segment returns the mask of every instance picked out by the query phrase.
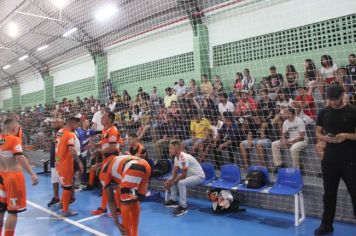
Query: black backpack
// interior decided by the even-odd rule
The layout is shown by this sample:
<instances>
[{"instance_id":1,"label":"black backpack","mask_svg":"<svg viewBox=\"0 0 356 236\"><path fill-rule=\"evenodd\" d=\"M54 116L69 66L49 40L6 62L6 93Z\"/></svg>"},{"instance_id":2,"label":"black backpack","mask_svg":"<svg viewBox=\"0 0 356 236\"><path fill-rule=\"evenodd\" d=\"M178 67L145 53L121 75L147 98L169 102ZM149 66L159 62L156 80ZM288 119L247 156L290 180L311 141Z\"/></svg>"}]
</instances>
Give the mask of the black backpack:
<instances>
[{"instance_id":1,"label":"black backpack","mask_svg":"<svg viewBox=\"0 0 356 236\"><path fill-rule=\"evenodd\" d=\"M249 172L247 176L246 177L245 183L247 188L257 189L261 188L266 185L264 178L264 176L262 172L258 170L254 170L254 171Z\"/></svg>"},{"instance_id":2,"label":"black backpack","mask_svg":"<svg viewBox=\"0 0 356 236\"><path fill-rule=\"evenodd\" d=\"M163 176L167 174L171 171L171 167L167 161L168 160L163 159L162 160L158 160L154 166L151 173L151 177L159 177Z\"/></svg>"}]
</instances>

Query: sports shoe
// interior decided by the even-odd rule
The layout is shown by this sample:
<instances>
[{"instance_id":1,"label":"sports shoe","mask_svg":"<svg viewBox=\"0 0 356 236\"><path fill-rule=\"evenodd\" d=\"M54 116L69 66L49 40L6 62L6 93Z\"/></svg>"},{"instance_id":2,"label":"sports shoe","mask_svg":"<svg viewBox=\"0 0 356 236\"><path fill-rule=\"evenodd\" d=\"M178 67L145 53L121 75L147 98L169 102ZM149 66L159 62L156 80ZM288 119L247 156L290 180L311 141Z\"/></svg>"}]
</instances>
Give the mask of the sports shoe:
<instances>
[{"instance_id":1,"label":"sports shoe","mask_svg":"<svg viewBox=\"0 0 356 236\"><path fill-rule=\"evenodd\" d=\"M60 200L56 198L53 197L49 203L46 205L49 207L51 207L55 205L56 204L60 203Z\"/></svg>"},{"instance_id":2,"label":"sports shoe","mask_svg":"<svg viewBox=\"0 0 356 236\"><path fill-rule=\"evenodd\" d=\"M62 211L60 215L63 217L70 217L78 215L78 212L73 211L71 210L66 211L68 212L64 212Z\"/></svg>"},{"instance_id":3,"label":"sports shoe","mask_svg":"<svg viewBox=\"0 0 356 236\"><path fill-rule=\"evenodd\" d=\"M168 200L169 201L165 202L165 206L171 208L177 208L179 206L178 201Z\"/></svg>"},{"instance_id":4,"label":"sports shoe","mask_svg":"<svg viewBox=\"0 0 356 236\"><path fill-rule=\"evenodd\" d=\"M99 215L107 213L107 209L105 209L107 208L103 209L99 207L100 208L98 208L95 210L91 211L91 214L94 215Z\"/></svg>"},{"instance_id":5,"label":"sports shoe","mask_svg":"<svg viewBox=\"0 0 356 236\"><path fill-rule=\"evenodd\" d=\"M319 228L315 229L314 234L314 235L319 236L328 234L333 232L334 230L332 226L331 227L327 227L322 225L321 224Z\"/></svg>"},{"instance_id":6,"label":"sports shoe","mask_svg":"<svg viewBox=\"0 0 356 236\"><path fill-rule=\"evenodd\" d=\"M180 216L185 214L189 212L188 211L187 208L185 208L180 206L175 210L174 215L176 216Z\"/></svg>"}]
</instances>

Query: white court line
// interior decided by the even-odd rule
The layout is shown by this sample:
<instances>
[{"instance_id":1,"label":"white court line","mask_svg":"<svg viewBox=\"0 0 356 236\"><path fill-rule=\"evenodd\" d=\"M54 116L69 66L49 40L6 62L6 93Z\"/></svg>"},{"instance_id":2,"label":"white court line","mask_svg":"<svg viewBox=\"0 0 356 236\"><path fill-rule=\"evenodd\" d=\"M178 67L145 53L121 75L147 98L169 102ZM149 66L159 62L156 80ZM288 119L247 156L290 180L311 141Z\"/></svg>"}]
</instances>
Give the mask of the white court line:
<instances>
[{"instance_id":1,"label":"white court line","mask_svg":"<svg viewBox=\"0 0 356 236\"><path fill-rule=\"evenodd\" d=\"M62 216L58 214L32 202L27 200L27 204L31 205L31 206L48 214L63 220L64 221L80 228L97 236L108 236L108 235L96 230L82 224Z\"/></svg>"},{"instance_id":2,"label":"white court line","mask_svg":"<svg viewBox=\"0 0 356 236\"><path fill-rule=\"evenodd\" d=\"M103 215L97 215L93 216L86 218L76 221L78 223L79 223L91 220L97 218L101 217Z\"/></svg>"}]
</instances>

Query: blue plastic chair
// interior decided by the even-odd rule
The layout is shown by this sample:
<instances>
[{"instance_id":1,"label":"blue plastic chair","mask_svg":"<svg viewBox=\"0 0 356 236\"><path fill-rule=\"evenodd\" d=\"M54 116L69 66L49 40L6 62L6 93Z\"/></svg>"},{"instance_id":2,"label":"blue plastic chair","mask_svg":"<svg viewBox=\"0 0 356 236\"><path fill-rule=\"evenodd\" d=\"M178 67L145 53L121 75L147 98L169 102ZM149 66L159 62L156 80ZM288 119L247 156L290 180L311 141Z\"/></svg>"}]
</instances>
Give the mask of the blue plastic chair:
<instances>
[{"instance_id":1,"label":"blue plastic chair","mask_svg":"<svg viewBox=\"0 0 356 236\"><path fill-rule=\"evenodd\" d=\"M275 184L269 191L270 194L283 195L294 196L295 204L294 208L295 222L295 226L299 226L305 219L305 215L304 200L302 191L303 185L303 181L301 172L299 169L291 168L283 168L278 170L277 179Z\"/></svg>"},{"instance_id":2,"label":"blue plastic chair","mask_svg":"<svg viewBox=\"0 0 356 236\"><path fill-rule=\"evenodd\" d=\"M200 184L206 186L206 185L216 179L216 175L214 165L211 163L207 162L203 162L202 164L201 162L201 166L205 174L205 179L203 183Z\"/></svg>"},{"instance_id":3,"label":"blue plastic chair","mask_svg":"<svg viewBox=\"0 0 356 236\"><path fill-rule=\"evenodd\" d=\"M234 164L226 164L221 167L221 177L214 181L206 185L212 188L229 189L238 185L241 181L241 175L239 166L238 166Z\"/></svg>"},{"instance_id":4,"label":"blue plastic chair","mask_svg":"<svg viewBox=\"0 0 356 236\"><path fill-rule=\"evenodd\" d=\"M271 181L270 180L270 179L267 167L263 166L251 166L249 167L248 168L248 174L253 171L255 171L257 170L262 172L265 183L265 186L262 187L258 189L247 188L246 184L244 183L243 183L238 186L238 190L252 192L259 192L267 188Z\"/></svg>"},{"instance_id":5,"label":"blue plastic chair","mask_svg":"<svg viewBox=\"0 0 356 236\"><path fill-rule=\"evenodd\" d=\"M302 190L303 186L303 181L301 172L299 169L291 168L282 168L278 170L277 179L276 183L275 184L269 191L269 193L273 194L282 195L290 195L290 196L294 195Z\"/></svg>"}]
</instances>

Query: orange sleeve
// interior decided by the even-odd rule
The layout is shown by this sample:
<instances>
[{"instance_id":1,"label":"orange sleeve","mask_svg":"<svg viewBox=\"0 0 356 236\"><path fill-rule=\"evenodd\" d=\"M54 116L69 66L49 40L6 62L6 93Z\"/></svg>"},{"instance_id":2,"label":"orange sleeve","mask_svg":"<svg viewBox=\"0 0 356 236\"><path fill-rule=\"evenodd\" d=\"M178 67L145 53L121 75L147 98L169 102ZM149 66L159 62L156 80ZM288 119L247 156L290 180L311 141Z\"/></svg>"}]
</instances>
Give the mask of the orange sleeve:
<instances>
[{"instance_id":1,"label":"orange sleeve","mask_svg":"<svg viewBox=\"0 0 356 236\"><path fill-rule=\"evenodd\" d=\"M23 155L23 151L21 141L19 137L13 136L12 138L12 142L11 151L12 151L14 155Z\"/></svg>"},{"instance_id":2,"label":"orange sleeve","mask_svg":"<svg viewBox=\"0 0 356 236\"><path fill-rule=\"evenodd\" d=\"M65 142L66 146L74 146L75 142L75 134L72 132L68 132L66 135L66 140Z\"/></svg>"},{"instance_id":3,"label":"orange sleeve","mask_svg":"<svg viewBox=\"0 0 356 236\"><path fill-rule=\"evenodd\" d=\"M99 175L99 177L101 184L102 185L104 189L108 187L110 185L111 181L111 168L109 168L109 166L110 162L108 163L106 163L106 164L102 169Z\"/></svg>"},{"instance_id":4,"label":"orange sleeve","mask_svg":"<svg viewBox=\"0 0 356 236\"><path fill-rule=\"evenodd\" d=\"M109 142L111 144L117 144L119 140L118 141L119 136L119 132L115 129L111 129L108 136Z\"/></svg>"}]
</instances>

